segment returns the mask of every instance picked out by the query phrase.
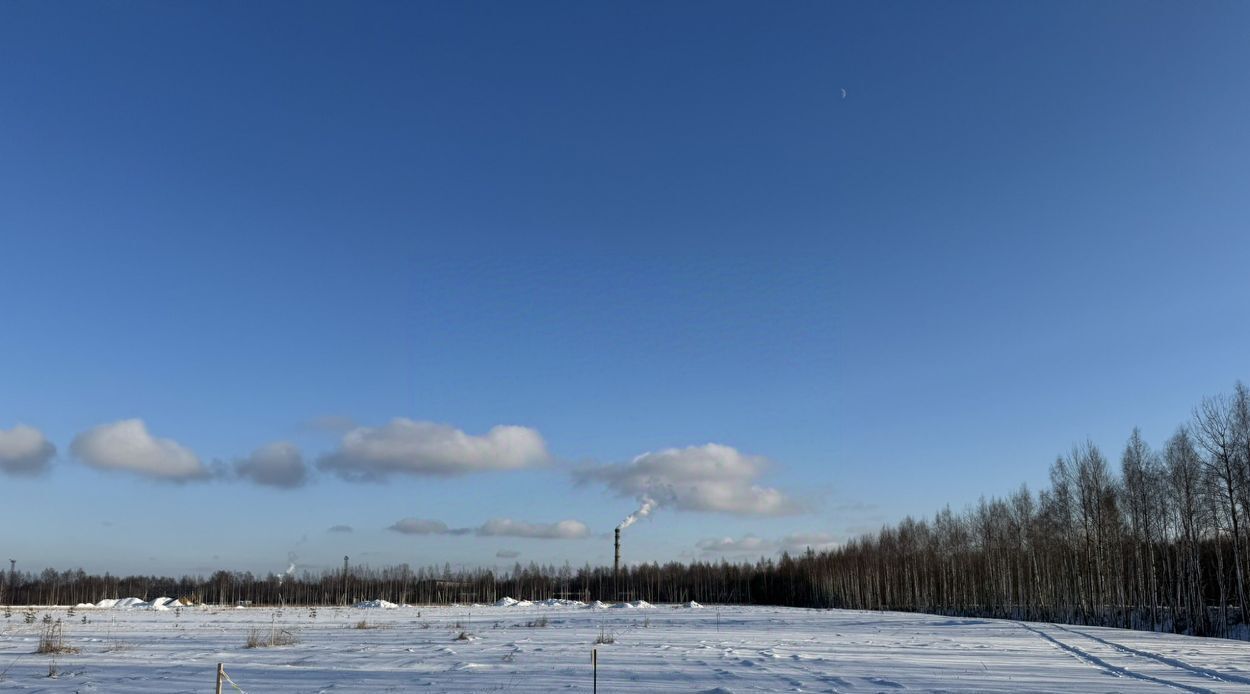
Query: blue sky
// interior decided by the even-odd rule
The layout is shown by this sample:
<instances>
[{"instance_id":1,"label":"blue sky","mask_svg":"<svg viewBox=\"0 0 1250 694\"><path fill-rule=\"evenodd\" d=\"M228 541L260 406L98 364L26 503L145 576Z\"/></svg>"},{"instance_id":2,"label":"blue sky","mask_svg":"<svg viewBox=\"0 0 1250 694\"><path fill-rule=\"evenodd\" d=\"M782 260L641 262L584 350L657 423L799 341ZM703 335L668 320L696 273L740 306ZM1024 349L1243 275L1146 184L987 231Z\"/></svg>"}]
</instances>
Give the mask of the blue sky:
<instances>
[{"instance_id":1,"label":"blue sky","mask_svg":"<svg viewBox=\"0 0 1250 694\"><path fill-rule=\"evenodd\" d=\"M307 567L334 565L344 553L370 563L609 562L611 528L640 504L634 457L681 469L700 456L740 470L718 501L703 495L724 480L679 489L626 535L628 560L721 556L711 539L755 536L768 553L797 540L833 541L885 522L1043 482L1053 456L1089 435L1115 457L1135 424L1155 443L1168 436L1200 398L1248 377L1250 222L1250 7L1234 3L640 3L6 3L0 6L0 432L31 426L57 448L40 474L0 474L6 550L27 568L80 566L117 573L284 569L290 551ZM419 460L370 482L347 481L317 462L337 452L366 472L382 463L344 453L346 430L383 438L392 419L411 420ZM236 462L273 441L295 445L310 478L295 489L255 483L232 472ZM588 538L387 531L406 517L474 530L499 517L536 526L575 519ZM135 419L149 448L119 463L103 434L74 448L76 436ZM529 457L488 437L496 425L522 427L542 443ZM172 483L151 478L188 454L208 478ZM771 507L752 488L782 495Z\"/></svg>"}]
</instances>

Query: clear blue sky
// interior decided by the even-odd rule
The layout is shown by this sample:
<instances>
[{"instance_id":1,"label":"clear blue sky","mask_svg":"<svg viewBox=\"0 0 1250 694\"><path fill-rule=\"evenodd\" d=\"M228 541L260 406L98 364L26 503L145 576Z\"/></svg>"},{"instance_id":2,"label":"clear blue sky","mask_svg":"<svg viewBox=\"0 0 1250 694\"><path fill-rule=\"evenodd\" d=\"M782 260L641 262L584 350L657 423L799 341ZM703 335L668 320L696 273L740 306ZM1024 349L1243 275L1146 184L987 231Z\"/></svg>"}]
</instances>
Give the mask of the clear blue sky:
<instances>
[{"instance_id":1,"label":"clear blue sky","mask_svg":"<svg viewBox=\"0 0 1250 694\"><path fill-rule=\"evenodd\" d=\"M862 528L1042 482L1053 456L1089 435L1115 457L1134 424L1159 443L1199 399L1247 378L1250 337L1250 7L1243 3L319 3L4 3L0 14L0 431L33 426L57 449L40 475L0 474L3 551L27 568L80 566L119 573L285 568L289 551L307 568L358 561L490 565L526 561L609 562L608 531L638 503L610 483L574 484L570 469L617 465L646 452L714 443L767 460L747 482L782 492L800 513L734 513L672 504L627 531L627 559L707 557L699 541L754 535L774 548L796 533L844 538ZM373 431L399 416L484 437L494 425L520 425L540 434L549 458L533 469L442 475L403 473L361 484L316 468L343 435L311 424L332 415ZM178 484L86 464L70 445L91 428L134 418L218 472L274 440L295 443L312 476L295 490L259 485L225 474ZM404 534L385 529L401 518L435 519L457 529L503 517L534 524L570 519L587 524L589 540Z\"/></svg>"}]
</instances>

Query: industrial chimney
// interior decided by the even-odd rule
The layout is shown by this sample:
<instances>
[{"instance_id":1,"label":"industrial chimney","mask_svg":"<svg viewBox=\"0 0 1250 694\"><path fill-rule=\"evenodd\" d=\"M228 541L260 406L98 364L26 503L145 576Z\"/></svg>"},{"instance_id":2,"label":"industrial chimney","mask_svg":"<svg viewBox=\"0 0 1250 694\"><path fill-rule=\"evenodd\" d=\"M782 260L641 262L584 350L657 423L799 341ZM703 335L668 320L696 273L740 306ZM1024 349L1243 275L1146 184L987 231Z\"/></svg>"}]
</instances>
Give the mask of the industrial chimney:
<instances>
[{"instance_id":1,"label":"industrial chimney","mask_svg":"<svg viewBox=\"0 0 1250 694\"><path fill-rule=\"evenodd\" d=\"M620 542L621 534L621 530L619 527L615 529L615 537L614 570L614 575L619 575L621 555L621 547Z\"/></svg>"}]
</instances>

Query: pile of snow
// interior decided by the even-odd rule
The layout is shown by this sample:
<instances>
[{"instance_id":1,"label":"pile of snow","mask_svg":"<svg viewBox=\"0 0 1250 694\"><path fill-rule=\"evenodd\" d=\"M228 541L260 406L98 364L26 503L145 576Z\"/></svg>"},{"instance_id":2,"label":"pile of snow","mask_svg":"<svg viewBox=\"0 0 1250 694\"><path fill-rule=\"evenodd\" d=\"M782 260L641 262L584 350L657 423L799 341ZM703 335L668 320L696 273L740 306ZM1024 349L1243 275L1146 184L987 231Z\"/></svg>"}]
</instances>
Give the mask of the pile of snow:
<instances>
[{"instance_id":1,"label":"pile of snow","mask_svg":"<svg viewBox=\"0 0 1250 694\"><path fill-rule=\"evenodd\" d=\"M88 609L88 608L92 609L96 608L96 605L91 603L79 603L74 606L74 609Z\"/></svg>"},{"instance_id":2,"label":"pile of snow","mask_svg":"<svg viewBox=\"0 0 1250 694\"><path fill-rule=\"evenodd\" d=\"M604 609L608 607L606 604L599 600L595 600L585 607L592 609Z\"/></svg>"},{"instance_id":3,"label":"pile of snow","mask_svg":"<svg viewBox=\"0 0 1250 694\"><path fill-rule=\"evenodd\" d=\"M369 601L364 601L356 603L353 607L360 609L395 609L399 607L399 605L382 599L376 599Z\"/></svg>"},{"instance_id":4,"label":"pile of snow","mask_svg":"<svg viewBox=\"0 0 1250 694\"><path fill-rule=\"evenodd\" d=\"M79 608L124 609L166 611L183 605L185 601L167 597L157 597L150 601L145 601L136 597L128 597L121 599L104 599L93 605L85 603L75 606Z\"/></svg>"},{"instance_id":5,"label":"pile of snow","mask_svg":"<svg viewBox=\"0 0 1250 694\"><path fill-rule=\"evenodd\" d=\"M518 601L510 597L504 597L497 600L494 604L494 606L499 607L510 607L517 604Z\"/></svg>"},{"instance_id":6,"label":"pile of snow","mask_svg":"<svg viewBox=\"0 0 1250 694\"><path fill-rule=\"evenodd\" d=\"M167 611L180 605L175 599L167 597L158 597L148 602L146 605L148 609L160 611Z\"/></svg>"},{"instance_id":7,"label":"pile of snow","mask_svg":"<svg viewBox=\"0 0 1250 694\"><path fill-rule=\"evenodd\" d=\"M520 600L515 602L512 606L515 607L529 607L534 605L533 601L525 600Z\"/></svg>"},{"instance_id":8,"label":"pile of snow","mask_svg":"<svg viewBox=\"0 0 1250 694\"><path fill-rule=\"evenodd\" d=\"M618 603L612 606L612 608L623 609L652 609L655 607L644 600L634 600L636 601Z\"/></svg>"},{"instance_id":9,"label":"pile of snow","mask_svg":"<svg viewBox=\"0 0 1250 694\"><path fill-rule=\"evenodd\" d=\"M696 609L704 607L699 603L692 600L687 603L683 604L682 607L692 609Z\"/></svg>"},{"instance_id":10,"label":"pile of snow","mask_svg":"<svg viewBox=\"0 0 1250 694\"><path fill-rule=\"evenodd\" d=\"M586 604L578 600L553 598L549 598L538 603L540 605L552 607L582 607Z\"/></svg>"}]
</instances>

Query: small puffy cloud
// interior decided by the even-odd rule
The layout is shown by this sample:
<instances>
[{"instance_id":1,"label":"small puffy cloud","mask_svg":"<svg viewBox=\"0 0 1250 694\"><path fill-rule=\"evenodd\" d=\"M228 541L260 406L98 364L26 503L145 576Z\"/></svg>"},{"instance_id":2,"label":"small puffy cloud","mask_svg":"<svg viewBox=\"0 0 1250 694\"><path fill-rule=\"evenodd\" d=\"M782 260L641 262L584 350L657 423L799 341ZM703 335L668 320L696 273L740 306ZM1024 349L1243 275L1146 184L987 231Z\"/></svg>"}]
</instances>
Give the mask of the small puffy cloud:
<instances>
[{"instance_id":1,"label":"small puffy cloud","mask_svg":"<svg viewBox=\"0 0 1250 694\"><path fill-rule=\"evenodd\" d=\"M550 458L545 442L539 432L526 427L502 425L493 427L485 435L473 436L451 426L436 423L397 418L381 427L358 427L344 434L339 449L319 459L318 467L351 481L380 481L395 473L438 476L450 476L473 472L513 470L544 465Z\"/></svg>"},{"instance_id":2,"label":"small puffy cloud","mask_svg":"<svg viewBox=\"0 0 1250 694\"><path fill-rule=\"evenodd\" d=\"M838 544L836 536L825 533L799 533L785 536L781 542L782 548L793 553L801 552L809 548L818 551L833 549Z\"/></svg>"},{"instance_id":3,"label":"small puffy cloud","mask_svg":"<svg viewBox=\"0 0 1250 694\"><path fill-rule=\"evenodd\" d=\"M666 449L637 456L632 461L580 469L573 474L579 483L601 483L619 496L654 500L660 507L699 512L719 512L741 515L781 515L799 512L799 505L779 490L756 484L769 463L762 457L746 455L729 446L710 443L705 445Z\"/></svg>"},{"instance_id":4,"label":"small puffy cloud","mask_svg":"<svg viewBox=\"0 0 1250 694\"><path fill-rule=\"evenodd\" d=\"M578 539L588 537L590 533L589 529L584 523L574 520L564 520L553 523L530 523L504 518L496 518L488 521L475 530L475 534L482 536L501 536L548 539Z\"/></svg>"},{"instance_id":5,"label":"small puffy cloud","mask_svg":"<svg viewBox=\"0 0 1250 694\"><path fill-rule=\"evenodd\" d=\"M290 489L301 486L308 480L308 470L298 446L287 442L276 442L264 446L254 451L246 458L235 462L235 471L238 476L248 479L258 484Z\"/></svg>"},{"instance_id":6,"label":"small puffy cloud","mask_svg":"<svg viewBox=\"0 0 1250 694\"><path fill-rule=\"evenodd\" d=\"M729 537L719 538L711 538L699 541L696 546L706 554L727 553L762 552L771 552L778 546L775 541L768 540L752 535L747 535L737 539Z\"/></svg>"},{"instance_id":7,"label":"small puffy cloud","mask_svg":"<svg viewBox=\"0 0 1250 694\"><path fill-rule=\"evenodd\" d=\"M415 535L448 534L450 531L446 523L440 521L428 519L404 518L389 526L388 529L402 534Z\"/></svg>"},{"instance_id":8,"label":"small puffy cloud","mask_svg":"<svg viewBox=\"0 0 1250 694\"><path fill-rule=\"evenodd\" d=\"M19 424L8 430L0 429L0 472L13 475L31 476L40 474L48 468L49 463L56 453L56 447L46 439L40 431L32 427Z\"/></svg>"},{"instance_id":9,"label":"small puffy cloud","mask_svg":"<svg viewBox=\"0 0 1250 694\"><path fill-rule=\"evenodd\" d=\"M584 523L574 520L564 520L553 523L531 523L505 518L492 519L475 528L451 528L444 522L430 519L404 518L388 527L389 530L410 535L475 535L483 537L516 537L540 539L580 539L590 536L590 530Z\"/></svg>"},{"instance_id":10,"label":"small puffy cloud","mask_svg":"<svg viewBox=\"0 0 1250 694\"><path fill-rule=\"evenodd\" d=\"M497 551L495 557L503 559L513 559L517 558L522 554L518 551L514 550L509 550L501 549Z\"/></svg>"},{"instance_id":11,"label":"small puffy cloud","mask_svg":"<svg viewBox=\"0 0 1250 694\"><path fill-rule=\"evenodd\" d=\"M99 426L78 435L71 444L71 450L75 456L88 465L103 470L125 471L164 480L179 481L202 479L210 476L209 470L192 451L172 440L152 436L141 419L129 419Z\"/></svg>"},{"instance_id":12,"label":"small puffy cloud","mask_svg":"<svg viewBox=\"0 0 1250 694\"><path fill-rule=\"evenodd\" d=\"M343 524L340 524L329 527L326 532L331 533L350 533L354 532L354 528L352 526Z\"/></svg>"},{"instance_id":13,"label":"small puffy cloud","mask_svg":"<svg viewBox=\"0 0 1250 694\"><path fill-rule=\"evenodd\" d=\"M793 554L804 552L808 548L818 551L831 549L837 545L835 536L824 533L796 533L777 539L765 539L751 534L738 538L729 537L704 539L695 544L704 555L759 554L789 552Z\"/></svg>"}]
</instances>

